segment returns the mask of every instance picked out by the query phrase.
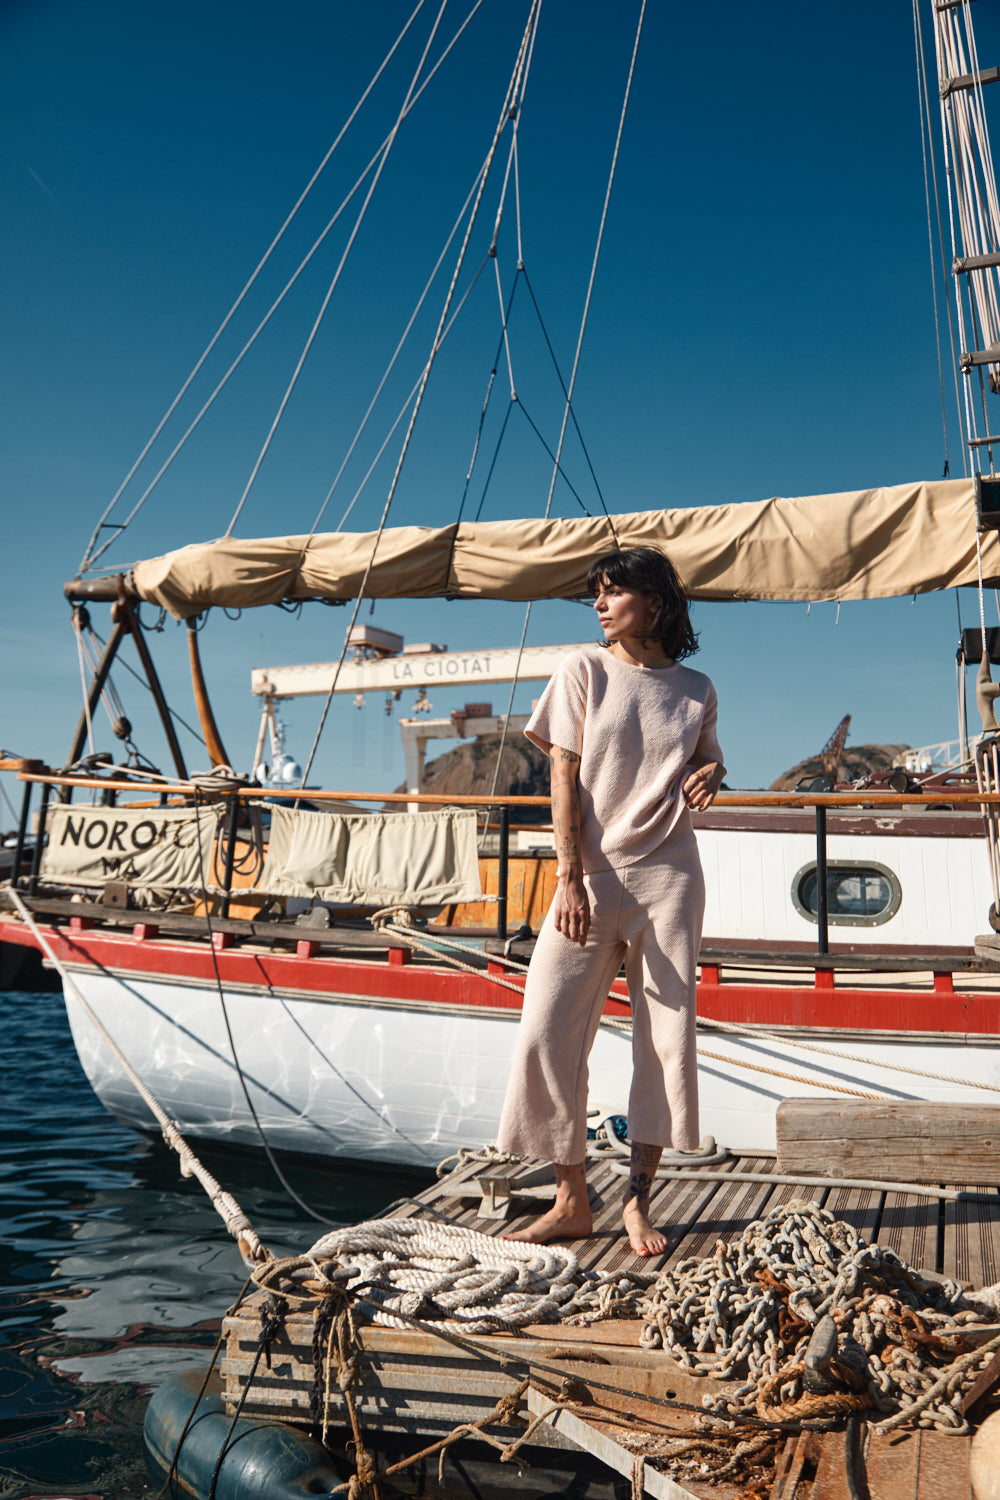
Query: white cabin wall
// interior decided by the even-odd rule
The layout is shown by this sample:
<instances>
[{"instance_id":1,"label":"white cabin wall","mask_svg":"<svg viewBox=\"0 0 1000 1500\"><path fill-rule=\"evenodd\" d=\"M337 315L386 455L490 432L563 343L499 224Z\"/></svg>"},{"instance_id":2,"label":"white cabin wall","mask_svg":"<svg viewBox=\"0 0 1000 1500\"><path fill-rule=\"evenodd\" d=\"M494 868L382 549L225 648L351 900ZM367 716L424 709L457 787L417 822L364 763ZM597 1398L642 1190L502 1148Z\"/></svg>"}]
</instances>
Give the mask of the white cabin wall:
<instances>
[{"instance_id":1,"label":"white cabin wall","mask_svg":"<svg viewBox=\"0 0 1000 1500\"><path fill-rule=\"evenodd\" d=\"M869 945L911 943L927 946L971 945L976 935L987 930L992 891L985 839L870 835L828 837L827 860L883 865L897 875L903 895L899 909L888 921L876 926L830 923L830 941ZM704 932L706 941L813 941L817 928L796 909L792 897L793 880L801 869L815 860L816 847L813 835L782 832L701 829L697 835L706 878L707 896Z\"/></svg>"}]
</instances>

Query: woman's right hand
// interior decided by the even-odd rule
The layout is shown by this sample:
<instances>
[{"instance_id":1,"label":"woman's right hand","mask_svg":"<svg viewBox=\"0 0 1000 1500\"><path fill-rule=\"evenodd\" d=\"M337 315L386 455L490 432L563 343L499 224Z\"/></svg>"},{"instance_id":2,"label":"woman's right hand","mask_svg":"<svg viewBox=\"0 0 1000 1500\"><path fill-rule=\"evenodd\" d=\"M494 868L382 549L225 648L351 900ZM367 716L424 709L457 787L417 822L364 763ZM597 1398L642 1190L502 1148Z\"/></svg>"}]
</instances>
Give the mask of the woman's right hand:
<instances>
[{"instance_id":1,"label":"woman's right hand","mask_svg":"<svg viewBox=\"0 0 1000 1500\"><path fill-rule=\"evenodd\" d=\"M590 903L582 875L560 876L553 904L555 927L562 935L584 948L591 924Z\"/></svg>"}]
</instances>

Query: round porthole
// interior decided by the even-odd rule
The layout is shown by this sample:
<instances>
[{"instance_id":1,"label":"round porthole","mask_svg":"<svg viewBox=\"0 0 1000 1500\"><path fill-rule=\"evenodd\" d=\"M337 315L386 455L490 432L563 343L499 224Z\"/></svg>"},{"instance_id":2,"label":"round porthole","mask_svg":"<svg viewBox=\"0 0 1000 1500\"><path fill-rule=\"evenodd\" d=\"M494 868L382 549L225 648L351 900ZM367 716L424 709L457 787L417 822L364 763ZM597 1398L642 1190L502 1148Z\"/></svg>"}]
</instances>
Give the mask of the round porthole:
<instances>
[{"instance_id":1,"label":"round porthole","mask_svg":"<svg viewBox=\"0 0 1000 1500\"><path fill-rule=\"evenodd\" d=\"M829 861L827 867L828 922L832 925L859 926L877 926L889 921L899 909L903 896L898 876L884 865L857 861ZM800 869L792 883L792 901L799 913L814 925L817 921L817 865L813 862Z\"/></svg>"}]
</instances>

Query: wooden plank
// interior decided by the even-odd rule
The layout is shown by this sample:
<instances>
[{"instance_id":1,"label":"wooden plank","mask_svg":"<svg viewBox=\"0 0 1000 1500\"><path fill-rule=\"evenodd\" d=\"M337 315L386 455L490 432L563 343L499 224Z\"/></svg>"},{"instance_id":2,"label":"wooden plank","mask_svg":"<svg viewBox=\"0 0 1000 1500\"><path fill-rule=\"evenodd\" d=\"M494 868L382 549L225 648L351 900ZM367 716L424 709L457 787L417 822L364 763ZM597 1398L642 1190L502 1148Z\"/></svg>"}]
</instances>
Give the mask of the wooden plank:
<instances>
[{"instance_id":1,"label":"wooden plank","mask_svg":"<svg viewBox=\"0 0 1000 1500\"><path fill-rule=\"evenodd\" d=\"M897 1431L881 1436L872 1434L869 1429L866 1443L865 1466L869 1493L873 1500L882 1496L889 1500L916 1500L918 1463L920 1448L920 1431Z\"/></svg>"},{"instance_id":2,"label":"wooden plank","mask_svg":"<svg viewBox=\"0 0 1000 1500\"><path fill-rule=\"evenodd\" d=\"M878 1243L892 1250L915 1270L938 1271L937 1234L940 1209L940 1202L902 1193L887 1193L878 1234Z\"/></svg>"},{"instance_id":3,"label":"wooden plank","mask_svg":"<svg viewBox=\"0 0 1000 1500\"><path fill-rule=\"evenodd\" d=\"M812 1487L809 1493L809 1500L853 1500L847 1476L845 1454L845 1433L841 1431L823 1433L820 1448L820 1454ZM878 1500L897 1500L897 1495L877 1491ZM911 1500L910 1496L904 1491L898 1496L898 1500Z\"/></svg>"},{"instance_id":4,"label":"wooden plank","mask_svg":"<svg viewBox=\"0 0 1000 1500\"><path fill-rule=\"evenodd\" d=\"M820 1434L805 1431L787 1439L777 1458L774 1481L769 1496L769 1500L801 1500L799 1485L804 1484L810 1490L820 1451Z\"/></svg>"},{"instance_id":5,"label":"wooden plank","mask_svg":"<svg viewBox=\"0 0 1000 1500\"><path fill-rule=\"evenodd\" d=\"M745 1231L749 1224L765 1214L774 1187L766 1184L734 1181L715 1184L716 1190L704 1205L682 1240L678 1243L671 1257L672 1262L711 1254L718 1239L735 1240ZM774 1157L741 1158L733 1162L733 1171L762 1173L770 1170Z\"/></svg>"},{"instance_id":6,"label":"wooden plank","mask_svg":"<svg viewBox=\"0 0 1000 1500\"><path fill-rule=\"evenodd\" d=\"M889 1172L893 1182L938 1183L960 1179L1000 1185L1000 1104L929 1103L925 1101L794 1099L783 1100L777 1111L778 1166L782 1172L885 1180Z\"/></svg>"},{"instance_id":7,"label":"wooden plank","mask_svg":"<svg viewBox=\"0 0 1000 1500\"><path fill-rule=\"evenodd\" d=\"M552 1402L544 1395L530 1387L527 1393L529 1409L534 1417L551 1413L544 1424L565 1435L576 1445L634 1483L636 1455L611 1436L613 1429L606 1428L602 1430L592 1422L588 1422L568 1410L552 1411ZM647 1465L643 1475L643 1493L654 1496L656 1500L702 1500L697 1494Z\"/></svg>"},{"instance_id":8,"label":"wooden plank","mask_svg":"<svg viewBox=\"0 0 1000 1500\"><path fill-rule=\"evenodd\" d=\"M919 1457L914 1500L973 1500L970 1473L971 1438L950 1435L929 1430L922 1430L917 1433Z\"/></svg>"},{"instance_id":9,"label":"wooden plank","mask_svg":"<svg viewBox=\"0 0 1000 1500\"><path fill-rule=\"evenodd\" d=\"M944 1210L944 1274L978 1288L995 1285L1000 1275L1000 1194L988 1187L971 1190L991 1193L993 1202L946 1202Z\"/></svg>"},{"instance_id":10,"label":"wooden plank","mask_svg":"<svg viewBox=\"0 0 1000 1500\"><path fill-rule=\"evenodd\" d=\"M871 1242L875 1240L885 1194L872 1189L834 1188L829 1190L822 1206L832 1213L836 1219L848 1224L867 1241Z\"/></svg>"}]
</instances>

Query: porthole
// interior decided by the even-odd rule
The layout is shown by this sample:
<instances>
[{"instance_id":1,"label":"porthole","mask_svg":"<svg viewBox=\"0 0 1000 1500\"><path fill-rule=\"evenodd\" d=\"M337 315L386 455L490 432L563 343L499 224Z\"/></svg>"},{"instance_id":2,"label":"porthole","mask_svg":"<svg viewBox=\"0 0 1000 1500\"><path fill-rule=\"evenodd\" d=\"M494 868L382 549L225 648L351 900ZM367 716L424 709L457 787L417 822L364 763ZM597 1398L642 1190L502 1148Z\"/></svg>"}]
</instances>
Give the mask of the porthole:
<instances>
[{"instance_id":1,"label":"porthole","mask_svg":"<svg viewBox=\"0 0 1000 1500\"><path fill-rule=\"evenodd\" d=\"M888 922L898 911L903 896L898 876L884 865L871 862L832 860L827 863L828 919L830 925L859 926L875 926ZM792 900L798 912L808 921L817 923L817 865L813 862L799 870L792 883Z\"/></svg>"}]
</instances>

